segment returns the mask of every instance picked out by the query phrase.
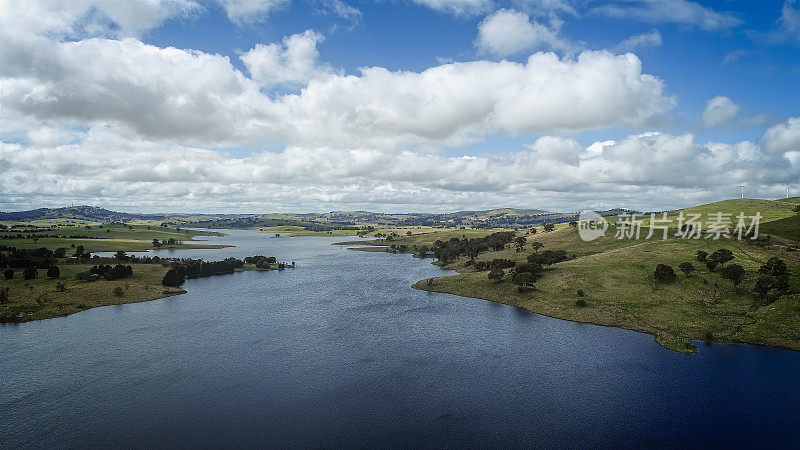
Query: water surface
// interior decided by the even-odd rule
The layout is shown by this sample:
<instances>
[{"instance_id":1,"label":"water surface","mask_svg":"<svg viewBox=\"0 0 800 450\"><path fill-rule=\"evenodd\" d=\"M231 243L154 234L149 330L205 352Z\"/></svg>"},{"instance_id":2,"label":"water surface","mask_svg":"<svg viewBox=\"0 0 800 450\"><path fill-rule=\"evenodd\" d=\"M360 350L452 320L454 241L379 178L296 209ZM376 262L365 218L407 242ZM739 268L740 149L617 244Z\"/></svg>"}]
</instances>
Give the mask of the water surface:
<instances>
[{"instance_id":1,"label":"water surface","mask_svg":"<svg viewBox=\"0 0 800 450\"><path fill-rule=\"evenodd\" d=\"M800 446L800 353L748 345L699 344L699 354L686 355L667 350L640 333L548 318L492 302L409 289L418 279L451 273L408 255L354 252L330 244L343 238L312 237L274 238L250 231L229 231L231 236L207 238L214 243L236 243L236 248L150 252L158 255L215 259L262 254L298 264L296 270L249 272L186 281L187 294L149 302L91 309L66 317L0 327L0 446L10 448L37 446L81 447L142 445L159 447L264 445L300 447L361 446L602 446L607 447Z\"/></svg>"}]
</instances>

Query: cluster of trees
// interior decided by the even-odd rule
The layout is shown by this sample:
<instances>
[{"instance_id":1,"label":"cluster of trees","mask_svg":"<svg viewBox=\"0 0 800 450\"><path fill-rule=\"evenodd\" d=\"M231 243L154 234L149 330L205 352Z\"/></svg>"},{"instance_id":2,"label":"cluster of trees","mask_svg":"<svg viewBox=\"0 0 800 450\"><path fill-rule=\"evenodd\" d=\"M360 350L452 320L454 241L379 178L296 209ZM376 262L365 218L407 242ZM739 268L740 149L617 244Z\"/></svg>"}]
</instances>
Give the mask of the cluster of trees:
<instances>
[{"instance_id":1,"label":"cluster of trees","mask_svg":"<svg viewBox=\"0 0 800 450\"><path fill-rule=\"evenodd\" d=\"M461 239L454 237L447 241L436 240L433 255L443 263L449 263L461 256L466 256L473 259L483 252L490 250L501 250L514 239L514 232L496 232L481 238Z\"/></svg>"},{"instance_id":2,"label":"cluster of trees","mask_svg":"<svg viewBox=\"0 0 800 450\"><path fill-rule=\"evenodd\" d=\"M164 286L176 287L182 285L186 279L224 274L234 273L236 268L241 268L245 263L249 264L253 264L258 268L268 268L272 264L278 264L278 269L283 269L288 266L283 263L277 263L276 257L269 257L261 255L247 257L243 260L231 257L220 261L207 262L200 259L186 259L174 261L162 280Z\"/></svg>"},{"instance_id":3,"label":"cluster of trees","mask_svg":"<svg viewBox=\"0 0 800 450\"><path fill-rule=\"evenodd\" d=\"M775 300L779 297L790 292L789 277L790 275L785 261L777 257L772 257L760 267L753 291L762 300ZM706 251L698 250L696 256L697 261L704 263L712 273L716 268L721 266L719 273L722 277L731 281L734 287L738 287L747 275L747 271L739 264L733 263L725 265L736 258L729 249L718 249L709 255ZM675 272L671 266L664 264L657 264L653 277L660 282L673 282L676 278ZM690 262L682 262L678 267L688 278L698 269Z\"/></svg>"},{"instance_id":4,"label":"cluster of trees","mask_svg":"<svg viewBox=\"0 0 800 450\"><path fill-rule=\"evenodd\" d=\"M254 264L256 268L262 269L269 268L273 264L277 263L277 258L272 256L268 257L261 255L257 255L255 256L249 256L244 259L244 263L249 264Z\"/></svg>"},{"instance_id":5,"label":"cluster of trees","mask_svg":"<svg viewBox=\"0 0 800 450\"><path fill-rule=\"evenodd\" d=\"M0 246L0 268L19 268L34 267L40 269L46 269L53 265L53 259L58 258L63 258L66 253L66 249L60 248L56 251L52 251L46 248L30 249L19 249L12 247Z\"/></svg>"},{"instance_id":6,"label":"cluster of trees","mask_svg":"<svg viewBox=\"0 0 800 450\"><path fill-rule=\"evenodd\" d=\"M50 233L42 234L23 234L19 233L15 234L4 233L0 234L0 239L32 239L37 240L41 238L52 238L75 239L101 239L101 238L92 236L80 235L68 235L48 234Z\"/></svg>"},{"instance_id":7,"label":"cluster of trees","mask_svg":"<svg viewBox=\"0 0 800 450\"><path fill-rule=\"evenodd\" d=\"M113 280L127 278L133 276L133 271L131 266L118 264L112 267L111 265L104 265L100 264L94 266L89 270L89 274L95 274L108 280Z\"/></svg>"}]
</instances>

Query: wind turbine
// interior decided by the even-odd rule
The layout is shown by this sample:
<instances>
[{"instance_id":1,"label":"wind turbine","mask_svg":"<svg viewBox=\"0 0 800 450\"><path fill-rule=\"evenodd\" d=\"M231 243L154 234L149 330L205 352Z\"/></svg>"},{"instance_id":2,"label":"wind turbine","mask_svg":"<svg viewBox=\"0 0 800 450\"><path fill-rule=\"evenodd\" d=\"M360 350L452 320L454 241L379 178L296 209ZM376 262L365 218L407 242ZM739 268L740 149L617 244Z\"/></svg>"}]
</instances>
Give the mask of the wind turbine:
<instances>
[{"instance_id":1,"label":"wind turbine","mask_svg":"<svg viewBox=\"0 0 800 450\"><path fill-rule=\"evenodd\" d=\"M744 199L744 189L745 185L739 185L739 186L741 189L741 199Z\"/></svg>"},{"instance_id":2,"label":"wind turbine","mask_svg":"<svg viewBox=\"0 0 800 450\"><path fill-rule=\"evenodd\" d=\"M786 197L787 199L790 198L790 190L791 186L787 183L786 188L785 186L786 192Z\"/></svg>"}]
</instances>

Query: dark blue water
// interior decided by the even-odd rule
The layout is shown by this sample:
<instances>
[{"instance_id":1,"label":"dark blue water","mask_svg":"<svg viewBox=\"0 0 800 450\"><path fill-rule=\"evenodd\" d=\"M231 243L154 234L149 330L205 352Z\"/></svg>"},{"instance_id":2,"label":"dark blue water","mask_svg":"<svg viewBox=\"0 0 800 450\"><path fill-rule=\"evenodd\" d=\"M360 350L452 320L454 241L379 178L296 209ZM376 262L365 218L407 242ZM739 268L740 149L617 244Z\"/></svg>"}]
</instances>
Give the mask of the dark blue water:
<instances>
[{"instance_id":1,"label":"dark blue water","mask_svg":"<svg viewBox=\"0 0 800 450\"><path fill-rule=\"evenodd\" d=\"M407 255L354 252L329 244L342 238L269 238L253 232L235 232L214 242L236 242L238 248L184 251L181 255L210 259L259 253L298 263L296 270L251 272L186 281L187 294L144 303L97 308L62 318L0 327L0 447L190 446L393 447L603 446L616 447L800 446L800 353L746 345L700 344L699 354L684 355L661 348L650 336L624 330L560 321L491 302L409 289L416 280L449 272Z\"/></svg>"}]
</instances>

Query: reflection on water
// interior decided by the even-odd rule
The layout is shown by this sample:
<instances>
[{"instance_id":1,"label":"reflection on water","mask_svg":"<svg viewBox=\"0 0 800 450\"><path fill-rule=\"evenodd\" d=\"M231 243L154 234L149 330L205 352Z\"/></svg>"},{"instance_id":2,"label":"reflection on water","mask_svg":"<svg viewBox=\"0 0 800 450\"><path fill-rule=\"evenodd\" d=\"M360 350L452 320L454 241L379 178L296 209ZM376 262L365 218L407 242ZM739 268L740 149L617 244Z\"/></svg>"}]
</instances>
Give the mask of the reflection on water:
<instances>
[{"instance_id":1,"label":"reflection on water","mask_svg":"<svg viewBox=\"0 0 800 450\"><path fill-rule=\"evenodd\" d=\"M263 254L298 263L292 271L248 272L186 281L187 294L144 303L97 308L61 318L0 327L0 425L3 447L34 446L234 446L268 444L275 446L572 446L755 446L766 440L776 446L799 445L800 353L746 345L700 345L699 355L684 355L659 347L648 334L557 320L489 302L409 289L413 281L449 272L407 255L353 252L330 244L343 238L274 238L254 232L233 230L229 236L208 238L211 243L236 243L236 248L158 252L154 255L213 259Z\"/></svg>"}]
</instances>

